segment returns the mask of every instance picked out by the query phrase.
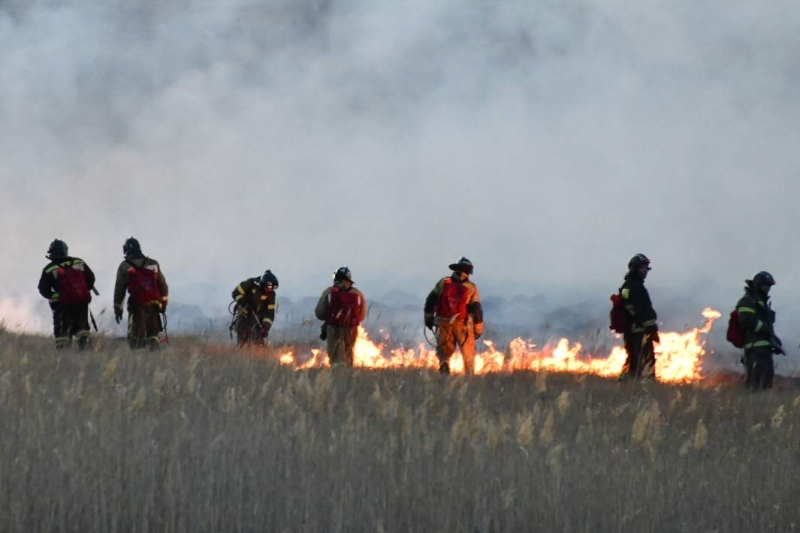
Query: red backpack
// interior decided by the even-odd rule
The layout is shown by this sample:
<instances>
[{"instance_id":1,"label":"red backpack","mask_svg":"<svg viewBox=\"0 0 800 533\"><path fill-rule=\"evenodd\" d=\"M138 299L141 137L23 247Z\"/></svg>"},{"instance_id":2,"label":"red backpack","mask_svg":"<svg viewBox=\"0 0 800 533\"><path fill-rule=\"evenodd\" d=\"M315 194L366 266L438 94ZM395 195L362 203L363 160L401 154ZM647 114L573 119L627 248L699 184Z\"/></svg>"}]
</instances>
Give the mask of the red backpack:
<instances>
[{"instance_id":1,"label":"red backpack","mask_svg":"<svg viewBox=\"0 0 800 533\"><path fill-rule=\"evenodd\" d=\"M452 278L446 278L435 308L435 314L448 320L455 319L467 320L467 308L469 296L469 291L463 282L454 282Z\"/></svg>"},{"instance_id":2,"label":"red backpack","mask_svg":"<svg viewBox=\"0 0 800 533\"><path fill-rule=\"evenodd\" d=\"M155 302L161 302L161 295L158 286L158 268L156 264L146 265L146 257L142 267L136 267L132 264L128 270L129 278L128 290L130 294L130 298L133 302L141 304Z\"/></svg>"},{"instance_id":3,"label":"red backpack","mask_svg":"<svg viewBox=\"0 0 800 533\"><path fill-rule=\"evenodd\" d=\"M738 312L735 308L730 314L728 324L726 335L726 339L735 347L741 349L744 345L744 341L738 319Z\"/></svg>"},{"instance_id":4,"label":"red backpack","mask_svg":"<svg viewBox=\"0 0 800 533\"><path fill-rule=\"evenodd\" d=\"M58 303L65 304L79 304L91 302L91 295L86 281L83 263L80 262L74 263L65 263L53 272L56 282L56 288L59 295Z\"/></svg>"},{"instance_id":5,"label":"red backpack","mask_svg":"<svg viewBox=\"0 0 800 533\"><path fill-rule=\"evenodd\" d=\"M628 330L628 321L625 306L625 301L621 294L612 294L610 298L612 305L610 313L610 322L609 329L619 334L625 334Z\"/></svg>"},{"instance_id":6,"label":"red backpack","mask_svg":"<svg viewBox=\"0 0 800 533\"><path fill-rule=\"evenodd\" d=\"M361 298L358 292L350 291L343 291L336 287L332 287L330 295L327 324L332 326L345 327L351 327L360 325Z\"/></svg>"}]
</instances>

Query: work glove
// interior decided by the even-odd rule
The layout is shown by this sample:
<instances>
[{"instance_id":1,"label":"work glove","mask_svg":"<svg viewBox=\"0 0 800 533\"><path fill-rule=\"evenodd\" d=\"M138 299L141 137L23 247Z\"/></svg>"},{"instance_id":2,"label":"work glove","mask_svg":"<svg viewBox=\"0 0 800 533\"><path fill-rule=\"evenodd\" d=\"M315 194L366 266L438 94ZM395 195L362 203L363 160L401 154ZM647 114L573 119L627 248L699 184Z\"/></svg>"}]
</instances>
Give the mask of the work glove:
<instances>
[{"instance_id":1,"label":"work glove","mask_svg":"<svg viewBox=\"0 0 800 533\"><path fill-rule=\"evenodd\" d=\"M653 343L660 344L660 337L658 331L654 331L650 336L651 339Z\"/></svg>"},{"instance_id":2,"label":"work glove","mask_svg":"<svg viewBox=\"0 0 800 533\"><path fill-rule=\"evenodd\" d=\"M114 311L115 316L115 320L117 324L121 323L123 316L123 312L121 308L116 308Z\"/></svg>"},{"instance_id":3,"label":"work glove","mask_svg":"<svg viewBox=\"0 0 800 533\"><path fill-rule=\"evenodd\" d=\"M263 322L263 326L264 336L266 337L268 336L272 326L273 325L267 322Z\"/></svg>"},{"instance_id":4,"label":"work glove","mask_svg":"<svg viewBox=\"0 0 800 533\"><path fill-rule=\"evenodd\" d=\"M161 305L161 313L166 313L167 307L167 301L163 301Z\"/></svg>"},{"instance_id":5,"label":"work glove","mask_svg":"<svg viewBox=\"0 0 800 533\"><path fill-rule=\"evenodd\" d=\"M426 328L433 330L434 326L434 315L430 314L426 314L424 318L424 323Z\"/></svg>"},{"instance_id":6,"label":"work glove","mask_svg":"<svg viewBox=\"0 0 800 533\"><path fill-rule=\"evenodd\" d=\"M475 338L476 340L480 338L482 336L484 327L482 322L474 325L474 330Z\"/></svg>"},{"instance_id":7,"label":"work glove","mask_svg":"<svg viewBox=\"0 0 800 533\"><path fill-rule=\"evenodd\" d=\"M778 337L773 334L772 339L773 349L773 353L776 354L786 355L786 353L782 346L782 342Z\"/></svg>"}]
</instances>

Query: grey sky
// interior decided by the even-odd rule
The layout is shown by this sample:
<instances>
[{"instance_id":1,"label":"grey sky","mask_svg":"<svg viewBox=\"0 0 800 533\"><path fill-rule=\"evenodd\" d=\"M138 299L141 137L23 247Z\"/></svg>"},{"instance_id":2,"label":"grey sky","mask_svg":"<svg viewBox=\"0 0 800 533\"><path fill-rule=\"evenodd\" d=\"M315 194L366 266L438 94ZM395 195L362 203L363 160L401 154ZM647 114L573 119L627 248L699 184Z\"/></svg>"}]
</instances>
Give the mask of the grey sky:
<instances>
[{"instance_id":1,"label":"grey sky","mask_svg":"<svg viewBox=\"0 0 800 533\"><path fill-rule=\"evenodd\" d=\"M654 259L656 291L678 295L701 279L733 287L733 303L745 277L764 267L773 270L782 290L800 292L796 235L800 189L800 2L780 0L768 4L725 0L701 2L595 0L547 1L410 0L405 2L260 0L210 1L112 4L108 2L0 2L0 164L2 243L0 294L32 294L48 242L61 237L97 270L100 290L109 298L124 239L133 234L162 265L183 301L218 302L239 280L270 267L279 275L285 295L318 294L337 265L349 264L369 294L401 287L423 295L451 261L465 254L476 263L476 280L490 290L506 293L587 288L603 297L618 284L629 256L642 250Z\"/></svg>"}]
</instances>

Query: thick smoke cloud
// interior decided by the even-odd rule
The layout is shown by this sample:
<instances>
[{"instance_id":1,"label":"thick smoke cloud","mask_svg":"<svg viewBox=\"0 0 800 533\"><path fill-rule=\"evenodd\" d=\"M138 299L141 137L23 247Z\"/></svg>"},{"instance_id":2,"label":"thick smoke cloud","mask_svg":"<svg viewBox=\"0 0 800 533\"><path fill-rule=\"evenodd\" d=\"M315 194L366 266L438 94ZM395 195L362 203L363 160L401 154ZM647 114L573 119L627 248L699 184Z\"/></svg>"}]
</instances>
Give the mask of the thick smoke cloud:
<instances>
[{"instance_id":1,"label":"thick smoke cloud","mask_svg":"<svg viewBox=\"0 0 800 533\"><path fill-rule=\"evenodd\" d=\"M336 266L350 264L366 293L378 297L398 288L421 299L450 261L466 254L476 263L476 279L486 294L548 294L548 306L594 301L602 311L631 254L642 251L654 258L652 294L677 310L682 300L732 306L746 277L767 268L778 278L784 310L799 292L796 201L800 192L800 4L791 0L762 4L718 0L696 4L586 0L392 2L255 0L174 2L0 2L0 184L0 220L3 224L0 294L31 299L48 242L58 236L98 271L98 287L108 301L124 238L134 234L162 264L174 287L174 301L223 307L234 284L269 267L280 275L283 294L295 298L319 293Z\"/></svg>"}]
</instances>

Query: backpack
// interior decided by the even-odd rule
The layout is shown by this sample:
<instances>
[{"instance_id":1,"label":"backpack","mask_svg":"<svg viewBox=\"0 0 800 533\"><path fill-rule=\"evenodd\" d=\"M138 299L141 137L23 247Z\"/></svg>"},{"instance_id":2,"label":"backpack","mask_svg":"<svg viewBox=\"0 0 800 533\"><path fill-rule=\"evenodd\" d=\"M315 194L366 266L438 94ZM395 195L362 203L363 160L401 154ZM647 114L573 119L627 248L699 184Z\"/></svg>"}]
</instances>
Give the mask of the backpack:
<instances>
[{"instance_id":1,"label":"backpack","mask_svg":"<svg viewBox=\"0 0 800 533\"><path fill-rule=\"evenodd\" d=\"M59 297L59 303L66 304L79 304L91 302L91 295L86 282L84 267L83 262L73 262L60 265L58 269L53 272Z\"/></svg>"},{"instance_id":2,"label":"backpack","mask_svg":"<svg viewBox=\"0 0 800 533\"><path fill-rule=\"evenodd\" d=\"M612 307L610 311L610 322L609 329L619 334L625 334L628 330L628 321L625 306L625 301L621 294L617 293L610 296Z\"/></svg>"},{"instance_id":3,"label":"backpack","mask_svg":"<svg viewBox=\"0 0 800 533\"><path fill-rule=\"evenodd\" d=\"M357 292L351 291L343 291L334 286L331 290L329 303L327 324L332 326L343 327L353 327L360 325L361 297Z\"/></svg>"},{"instance_id":4,"label":"backpack","mask_svg":"<svg viewBox=\"0 0 800 533\"><path fill-rule=\"evenodd\" d=\"M452 278L445 278L443 288L436 303L435 314L440 317L450 320L459 319L466 320L468 315L467 310L469 295L469 291L465 284L460 282L454 282Z\"/></svg>"},{"instance_id":5,"label":"backpack","mask_svg":"<svg viewBox=\"0 0 800 533\"><path fill-rule=\"evenodd\" d=\"M144 259L142 267L137 267L130 262L131 266L127 271L129 275L129 283L128 288L131 300L136 303L142 304L154 302L161 302L161 295L158 286L158 267L156 264L146 265L147 258Z\"/></svg>"},{"instance_id":6,"label":"backpack","mask_svg":"<svg viewBox=\"0 0 800 533\"><path fill-rule=\"evenodd\" d=\"M744 345L744 341L738 319L738 312L735 308L730 314L726 334L726 340L730 342L735 347L741 349Z\"/></svg>"}]
</instances>

